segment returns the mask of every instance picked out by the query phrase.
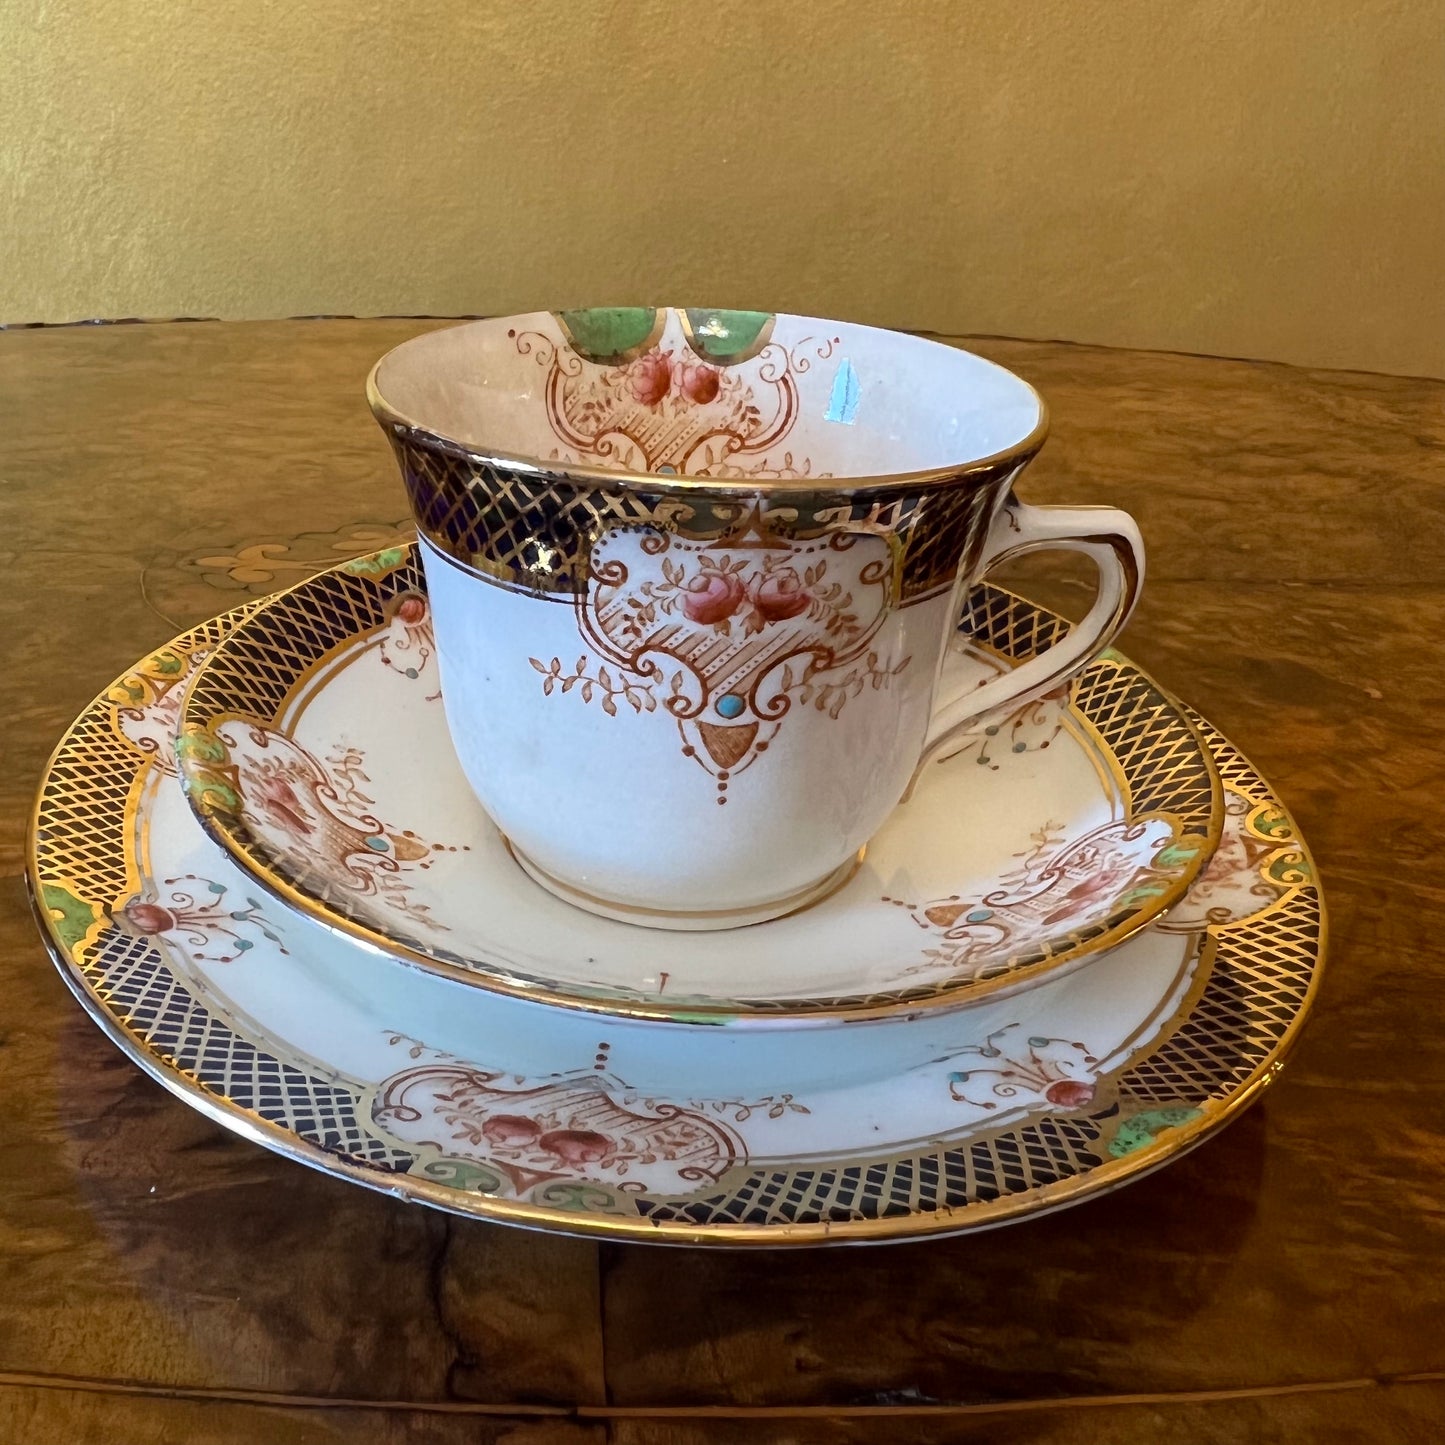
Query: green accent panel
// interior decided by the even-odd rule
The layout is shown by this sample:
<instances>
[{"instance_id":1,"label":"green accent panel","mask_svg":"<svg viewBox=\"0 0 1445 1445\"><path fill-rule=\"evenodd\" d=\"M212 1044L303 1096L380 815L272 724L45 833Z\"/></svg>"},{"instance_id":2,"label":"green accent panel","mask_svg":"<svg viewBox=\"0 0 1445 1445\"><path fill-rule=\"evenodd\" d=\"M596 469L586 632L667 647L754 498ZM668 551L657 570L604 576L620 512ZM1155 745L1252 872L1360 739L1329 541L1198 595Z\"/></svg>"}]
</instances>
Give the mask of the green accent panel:
<instances>
[{"instance_id":1,"label":"green accent panel","mask_svg":"<svg viewBox=\"0 0 1445 1445\"><path fill-rule=\"evenodd\" d=\"M422 1174L457 1189L486 1194L494 1194L501 1190L504 1182L502 1176L495 1171L472 1162L446 1158L428 1162L421 1170Z\"/></svg>"},{"instance_id":2,"label":"green accent panel","mask_svg":"<svg viewBox=\"0 0 1445 1445\"><path fill-rule=\"evenodd\" d=\"M55 933L67 950L73 950L84 938L98 916L96 908L60 885L46 884L41 887L42 902L52 916L52 924Z\"/></svg>"},{"instance_id":3,"label":"green accent panel","mask_svg":"<svg viewBox=\"0 0 1445 1445\"><path fill-rule=\"evenodd\" d=\"M1180 1126L1202 1117L1202 1110L1186 1106L1176 1106L1141 1112L1121 1124L1109 1146L1109 1152L1112 1157L1121 1158L1154 1142L1156 1135L1166 1129Z\"/></svg>"},{"instance_id":4,"label":"green accent panel","mask_svg":"<svg viewBox=\"0 0 1445 1445\"><path fill-rule=\"evenodd\" d=\"M233 814L239 814L241 810L241 796L227 784L213 778L188 776L183 783L184 791L204 807L211 809L218 809Z\"/></svg>"},{"instance_id":5,"label":"green accent panel","mask_svg":"<svg viewBox=\"0 0 1445 1445\"><path fill-rule=\"evenodd\" d=\"M1184 836L1167 845L1154 858L1156 865L1168 868L1182 867L1201 852L1204 840L1193 836Z\"/></svg>"},{"instance_id":6,"label":"green accent panel","mask_svg":"<svg viewBox=\"0 0 1445 1445\"><path fill-rule=\"evenodd\" d=\"M354 559L343 564L339 570L357 576L376 578L380 577L400 566L407 558L407 547L392 547L370 555Z\"/></svg>"},{"instance_id":7,"label":"green accent panel","mask_svg":"<svg viewBox=\"0 0 1445 1445\"><path fill-rule=\"evenodd\" d=\"M1169 885L1162 880L1139 885L1119 897L1117 906L1121 908L1134 908L1150 899L1163 895L1167 890Z\"/></svg>"},{"instance_id":8,"label":"green accent panel","mask_svg":"<svg viewBox=\"0 0 1445 1445\"><path fill-rule=\"evenodd\" d=\"M175 749L178 757L205 763L224 763L227 759L226 749L220 741L198 727L194 727L175 738Z\"/></svg>"},{"instance_id":9,"label":"green accent panel","mask_svg":"<svg viewBox=\"0 0 1445 1445\"><path fill-rule=\"evenodd\" d=\"M1290 852L1273 859L1268 865L1265 871L1270 880L1282 886L1291 886L1314 883L1314 871L1308 859L1300 852Z\"/></svg>"},{"instance_id":10,"label":"green accent panel","mask_svg":"<svg viewBox=\"0 0 1445 1445\"><path fill-rule=\"evenodd\" d=\"M579 1212L604 1213L630 1213L634 1211L619 1208L617 1196L610 1191L584 1183L555 1182L548 1185L538 1194L539 1201L557 1208Z\"/></svg>"},{"instance_id":11,"label":"green accent panel","mask_svg":"<svg viewBox=\"0 0 1445 1445\"><path fill-rule=\"evenodd\" d=\"M686 308L691 334L692 349L711 360L723 365L728 360L745 359L753 355L761 333L773 319L773 314L761 312Z\"/></svg>"},{"instance_id":12,"label":"green accent panel","mask_svg":"<svg viewBox=\"0 0 1445 1445\"><path fill-rule=\"evenodd\" d=\"M555 313L570 338L572 349L587 359L599 363L612 361L644 345L652 334L657 316L656 308L599 308L565 311Z\"/></svg>"},{"instance_id":13,"label":"green accent panel","mask_svg":"<svg viewBox=\"0 0 1445 1445\"><path fill-rule=\"evenodd\" d=\"M1293 829L1290 818L1280 807L1269 805L1253 813L1250 823L1255 832L1262 836L1275 841L1283 841L1293 837Z\"/></svg>"}]
</instances>

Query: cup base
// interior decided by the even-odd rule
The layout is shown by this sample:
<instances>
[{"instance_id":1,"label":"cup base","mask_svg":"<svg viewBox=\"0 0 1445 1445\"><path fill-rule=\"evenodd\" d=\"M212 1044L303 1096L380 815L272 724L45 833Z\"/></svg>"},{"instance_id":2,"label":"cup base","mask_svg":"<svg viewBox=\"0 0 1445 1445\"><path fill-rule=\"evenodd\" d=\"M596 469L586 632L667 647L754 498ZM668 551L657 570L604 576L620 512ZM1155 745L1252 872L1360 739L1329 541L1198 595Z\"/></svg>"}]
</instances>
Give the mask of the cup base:
<instances>
[{"instance_id":1,"label":"cup base","mask_svg":"<svg viewBox=\"0 0 1445 1445\"><path fill-rule=\"evenodd\" d=\"M735 909L680 911L647 908L601 898L567 883L550 874L504 836L508 850L521 869L540 886L567 903L604 918L646 928L693 932L730 930L768 921L814 906L847 884L862 865L866 847L817 882L780 898Z\"/></svg>"}]
</instances>

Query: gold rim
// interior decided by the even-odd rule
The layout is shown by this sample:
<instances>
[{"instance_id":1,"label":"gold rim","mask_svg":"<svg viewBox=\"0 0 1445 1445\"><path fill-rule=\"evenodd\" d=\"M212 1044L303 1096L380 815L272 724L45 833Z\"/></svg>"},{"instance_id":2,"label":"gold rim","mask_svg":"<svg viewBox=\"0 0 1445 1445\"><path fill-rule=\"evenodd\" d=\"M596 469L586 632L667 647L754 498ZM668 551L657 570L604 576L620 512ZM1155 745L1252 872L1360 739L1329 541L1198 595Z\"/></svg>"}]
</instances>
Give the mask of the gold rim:
<instances>
[{"instance_id":1,"label":"gold rim","mask_svg":"<svg viewBox=\"0 0 1445 1445\"><path fill-rule=\"evenodd\" d=\"M424 1177L373 1169L333 1153L206 1086L199 1076L156 1049L113 1012L86 977L74 954L89 947L85 939L67 946L50 911L42 902L44 884L38 850L46 792L56 767L94 713L110 700L107 688L73 722L50 755L36 794L27 841L26 874L33 909L47 948L64 981L105 1034L147 1074L203 1114L241 1136L313 1168L392 1195L404 1194L454 1214L583 1237L719 1247L762 1248L929 1237L991 1228L1022 1217L1064 1209L1143 1177L1193 1149L1246 1109L1277 1078L1296 1043L1320 987L1328 948L1328 916L1308 846L1288 819L1310 882L1290 887L1265 913L1273 912L1307 887L1318 910L1318 939L1304 992L1282 1035L1237 1087L1221 1098L1206 1098L1193 1105L1198 1117L1162 1131L1141 1148L1084 1171L1037 1187L960 1206L941 1206L932 1212L806 1223L699 1224L604 1215L591 1215L460 1191ZM1213 981L1219 936L1214 926L1198 929L1199 976L1159 1031L1145 1058L1156 1055L1199 1005ZM155 761L139 756L125 797L131 799ZM1260 791L1270 794L1269 787L1238 750L1219 735ZM253 604L224 615L238 619L255 610ZM191 994L195 1008L205 1011L204 1001ZM1126 1065L1113 1076L1122 1081L1130 1070Z\"/></svg>"},{"instance_id":2,"label":"gold rim","mask_svg":"<svg viewBox=\"0 0 1445 1445\"><path fill-rule=\"evenodd\" d=\"M682 495L702 490L733 498L775 493L839 493L925 490L1027 463L1043 445L1049 430L1049 410L1043 397L1029 382L985 357L907 332L888 333L971 357L1006 374L1027 391L1037 410L1036 423L1027 435L1010 446L984 456L926 469L826 479L772 479L739 484L716 478L643 472L588 463L559 463L524 453L486 447L452 438L410 416L386 400L378 383L380 369L403 349L426 335L481 324L497 324L518 318L500 317L460 322L455 326L434 328L393 347L372 366L366 380L366 399L375 418L385 430L483 466L497 466L536 476L561 476L603 487ZM808 317L826 325L857 325Z\"/></svg>"},{"instance_id":3,"label":"gold rim","mask_svg":"<svg viewBox=\"0 0 1445 1445\"><path fill-rule=\"evenodd\" d=\"M1198 849L1166 890L1099 935L1000 976L941 985L933 993L870 1003L794 1006L741 1000L666 1004L626 999L600 991L594 995L525 976L504 962L488 961L485 969L433 954L335 909L279 873L235 835L224 817L188 787L185 797L209 838L224 850L246 874L289 907L329 929L336 930L411 967L504 995L602 1016L701 1027L771 1027L779 1020L826 1026L965 1008L1010 997L1046 977L1061 977L1140 933L1183 897L1219 845L1224 825L1223 786L1209 746L1183 706L1145 671L1115 653L1107 660L1145 683L1172 709L1177 726L1193 743L1210 784L1208 825ZM342 570L333 567L275 593L252 606L248 614L214 649L197 671L190 696L193 701L206 674L226 661L226 650L247 623L277 603ZM271 723L295 705L297 688L336 661L333 653L358 641L359 631L308 663L273 713ZM194 720L189 700L182 713L182 728L209 736L226 723L253 725L257 717L229 711ZM1075 714L1098 741L1129 811L1129 786L1117 757L1083 713ZM1046 610L1007 593L1038 614ZM1153 811L1140 817L1175 817L1172 813ZM183 757L178 766L183 777L189 765Z\"/></svg>"}]
</instances>

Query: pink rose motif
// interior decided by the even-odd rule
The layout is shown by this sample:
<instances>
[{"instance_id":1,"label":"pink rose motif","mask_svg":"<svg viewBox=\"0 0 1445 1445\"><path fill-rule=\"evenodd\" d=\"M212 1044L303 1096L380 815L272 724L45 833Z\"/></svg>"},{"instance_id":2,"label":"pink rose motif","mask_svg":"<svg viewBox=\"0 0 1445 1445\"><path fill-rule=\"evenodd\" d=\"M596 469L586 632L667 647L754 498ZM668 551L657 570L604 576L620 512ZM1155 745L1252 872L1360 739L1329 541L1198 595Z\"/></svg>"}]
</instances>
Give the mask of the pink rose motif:
<instances>
[{"instance_id":1,"label":"pink rose motif","mask_svg":"<svg viewBox=\"0 0 1445 1445\"><path fill-rule=\"evenodd\" d=\"M157 904L136 900L127 904L122 911L123 916L138 932L146 934L157 934L166 932L176 927L178 920L173 912Z\"/></svg>"},{"instance_id":2,"label":"pink rose motif","mask_svg":"<svg viewBox=\"0 0 1445 1445\"><path fill-rule=\"evenodd\" d=\"M607 1136L593 1131L581 1130L555 1130L543 1135L539 1141L540 1148L563 1163L575 1166L602 1161L612 1152L613 1144Z\"/></svg>"},{"instance_id":3,"label":"pink rose motif","mask_svg":"<svg viewBox=\"0 0 1445 1445\"><path fill-rule=\"evenodd\" d=\"M805 611L810 601L810 594L793 568L785 567L755 578L750 589L751 600L764 620L770 622L790 619Z\"/></svg>"},{"instance_id":4,"label":"pink rose motif","mask_svg":"<svg viewBox=\"0 0 1445 1445\"><path fill-rule=\"evenodd\" d=\"M688 582L683 592L682 603L684 614L693 622L704 625L722 622L734 613L744 597L744 587L735 574L721 571L704 571Z\"/></svg>"},{"instance_id":5,"label":"pink rose motif","mask_svg":"<svg viewBox=\"0 0 1445 1445\"><path fill-rule=\"evenodd\" d=\"M496 1115L484 1121L481 1127L482 1134L492 1144L498 1146L517 1146L530 1144L536 1139L540 1131L535 1121L524 1116Z\"/></svg>"},{"instance_id":6,"label":"pink rose motif","mask_svg":"<svg viewBox=\"0 0 1445 1445\"><path fill-rule=\"evenodd\" d=\"M704 405L714 400L718 394L720 382L718 370L699 363L685 363L679 369L679 384L684 395L695 404Z\"/></svg>"},{"instance_id":7,"label":"pink rose motif","mask_svg":"<svg viewBox=\"0 0 1445 1445\"><path fill-rule=\"evenodd\" d=\"M639 358L629 372L628 383L633 396L638 403L650 407L656 406L668 394L672 378L670 357L661 351L653 351Z\"/></svg>"},{"instance_id":8,"label":"pink rose motif","mask_svg":"<svg viewBox=\"0 0 1445 1445\"><path fill-rule=\"evenodd\" d=\"M274 822L294 836L305 837L314 832L314 826L306 808L288 781L279 777L270 777L262 781L259 787L261 808Z\"/></svg>"},{"instance_id":9,"label":"pink rose motif","mask_svg":"<svg viewBox=\"0 0 1445 1445\"><path fill-rule=\"evenodd\" d=\"M1093 1085L1077 1080L1063 1079L1051 1084L1045 1092L1045 1099L1050 1103L1062 1108L1083 1108L1093 1101L1096 1092Z\"/></svg>"},{"instance_id":10,"label":"pink rose motif","mask_svg":"<svg viewBox=\"0 0 1445 1445\"><path fill-rule=\"evenodd\" d=\"M1106 866L1097 873L1085 877L1075 884L1063 894L1061 902L1045 916L1044 921L1048 925L1067 920L1084 912L1091 906L1107 898L1110 893L1123 882L1126 875L1125 870L1116 866Z\"/></svg>"}]
</instances>

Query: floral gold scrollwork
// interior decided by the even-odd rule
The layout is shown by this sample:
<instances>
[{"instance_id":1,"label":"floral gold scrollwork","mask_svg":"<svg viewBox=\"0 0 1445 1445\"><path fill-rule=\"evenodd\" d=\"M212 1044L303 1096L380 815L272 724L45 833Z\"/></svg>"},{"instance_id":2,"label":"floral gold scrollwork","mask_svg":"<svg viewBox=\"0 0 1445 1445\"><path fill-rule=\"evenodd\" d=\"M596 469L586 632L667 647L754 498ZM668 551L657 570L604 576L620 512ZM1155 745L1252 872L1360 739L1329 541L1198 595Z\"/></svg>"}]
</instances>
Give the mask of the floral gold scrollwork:
<instances>
[{"instance_id":1,"label":"floral gold scrollwork","mask_svg":"<svg viewBox=\"0 0 1445 1445\"><path fill-rule=\"evenodd\" d=\"M556 1181L542 1187L536 1196L539 1202L564 1210L581 1213L594 1212L613 1212L617 1205L616 1194L593 1185ZM627 1190L625 1184L618 1189Z\"/></svg>"},{"instance_id":2,"label":"floral gold scrollwork","mask_svg":"<svg viewBox=\"0 0 1445 1445\"><path fill-rule=\"evenodd\" d=\"M1263 802L1251 809L1247 818L1247 827L1258 836L1278 844L1292 839L1294 835L1292 822L1280 806L1272 802Z\"/></svg>"},{"instance_id":3,"label":"floral gold scrollwork","mask_svg":"<svg viewBox=\"0 0 1445 1445\"><path fill-rule=\"evenodd\" d=\"M1159 923L1165 931L1184 932L1200 926L1239 923L1276 902L1287 889L1313 882L1310 863L1296 843L1292 821L1275 802L1258 800L1228 788L1225 794L1225 821L1219 847L1184 902Z\"/></svg>"},{"instance_id":4,"label":"floral gold scrollwork","mask_svg":"<svg viewBox=\"0 0 1445 1445\"><path fill-rule=\"evenodd\" d=\"M1283 886L1295 886L1313 882L1313 873L1309 861L1301 850L1291 849L1274 856L1264 868L1265 877Z\"/></svg>"},{"instance_id":5,"label":"floral gold scrollwork","mask_svg":"<svg viewBox=\"0 0 1445 1445\"><path fill-rule=\"evenodd\" d=\"M610 1200L616 1190L685 1193L700 1185L714 1184L747 1157L745 1143L724 1117L730 1112L748 1118L758 1105L726 1104L719 1108L641 1098L616 1079L592 1072L535 1079L482 1067L418 1045L403 1035L390 1035L393 1043L409 1042L412 1063L376 1087L369 1114L376 1127L412 1147L436 1150L450 1168L461 1162L479 1167L498 1179L494 1188L561 1202L562 1197ZM799 1108L789 1096L786 1102L769 1100L768 1107Z\"/></svg>"},{"instance_id":6,"label":"floral gold scrollwork","mask_svg":"<svg viewBox=\"0 0 1445 1445\"><path fill-rule=\"evenodd\" d=\"M115 730L167 774L176 773L175 740L186 690L200 665L210 654L206 648L183 650L172 647L154 652L132 672L108 689L106 696L112 704Z\"/></svg>"},{"instance_id":7,"label":"floral gold scrollwork","mask_svg":"<svg viewBox=\"0 0 1445 1445\"><path fill-rule=\"evenodd\" d=\"M684 756L695 759L717 782L718 802L726 802L727 783L758 760L796 700L835 721L852 699L891 687L912 661L909 656L887 658L871 644L896 601L896 570L891 539L851 536L847 548L833 547L834 538L795 545L781 539L755 506L726 537L710 544L685 541L656 529L613 529L594 545L588 567L589 588L575 598L579 632L606 663L593 665L585 653L569 671L559 659L529 658L546 694L573 692L615 717L623 705L635 713L664 711L677 721ZM864 539L872 545L854 554L850 549Z\"/></svg>"},{"instance_id":8,"label":"floral gold scrollwork","mask_svg":"<svg viewBox=\"0 0 1445 1445\"><path fill-rule=\"evenodd\" d=\"M1003 1107L1030 1107L1057 1110L1074 1110L1090 1107L1096 1103L1098 1058L1084 1042L1059 1038L1022 1035L1022 1025L1015 1021L989 1034L981 1044L969 1045L948 1057L980 1060L949 1074L949 1094L954 1100L991 1112Z\"/></svg>"},{"instance_id":9,"label":"floral gold scrollwork","mask_svg":"<svg viewBox=\"0 0 1445 1445\"><path fill-rule=\"evenodd\" d=\"M272 943L283 956L289 952L263 915L261 904L253 898L230 899L226 885L192 874L163 879L165 892L155 891L129 897L110 913L117 925L138 937L161 937L178 943L191 959L230 964L255 948L258 938Z\"/></svg>"},{"instance_id":10,"label":"floral gold scrollwork","mask_svg":"<svg viewBox=\"0 0 1445 1445\"><path fill-rule=\"evenodd\" d=\"M186 723L175 739L175 752L183 767L183 784L186 792L204 813L219 812L236 816L241 809L241 798L237 785L237 774L225 744L211 731L196 723Z\"/></svg>"},{"instance_id":11,"label":"floral gold scrollwork","mask_svg":"<svg viewBox=\"0 0 1445 1445\"><path fill-rule=\"evenodd\" d=\"M633 470L715 477L812 476L810 459L770 455L795 427L799 412L797 377L831 355L838 338L806 339L788 347L763 339L763 327L754 332L762 345L743 354L710 351L709 319L683 318L681 340L665 341L666 312L631 315L572 312L557 316L566 343L537 330L509 331L518 354L532 359L547 372L543 388L548 425L569 454L555 459L602 462Z\"/></svg>"},{"instance_id":12,"label":"floral gold scrollwork","mask_svg":"<svg viewBox=\"0 0 1445 1445\"><path fill-rule=\"evenodd\" d=\"M906 976L924 978L986 978L1010 970L1025 960L1047 958L1063 939L1075 938L1162 894L1195 865L1202 841L1179 831L1178 820L1168 814L1149 814L1136 819L1117 819L1067 842L1058 824L1052 822L1035 832L1017 867L1000 877L1000 886L982 897L956 895L907 906L915 922L937 938Z\"/></svg>"},{"instance_id":13,"label":"floral gold scrollwork","mask_svg":"<svg viewBox=\"0 0 1445 1445\"><path fill-rule=\"evenodd\" d=\"M373 811L374 800L362 787L369 782L361 749L339 743L323 760L286 734L255 723L221 722L209 728L189 723L176 742L187 791L203 814L215 814L243 824L314 887L379 898L392 910L432 929L444 930L427 905L413 900L409 874L429 867L436 852L456 850L421 839L414 831L388 824Z\"/></svg>"},{"instance_id":14,"label":"floral gold scrollwork","mask_svg":"<svg viewBox=\"0 0 1445 1445\"><path fill-rule=\"evenodd\" d=\"M502 1192L505 1186L504 1177L495 1171L469 1161L447 1158L439 1158L427 1162L420 1166L419 1173L455 1189L491 1195Z\"/></svg>"}]
</instances>

